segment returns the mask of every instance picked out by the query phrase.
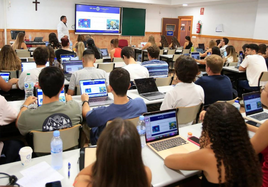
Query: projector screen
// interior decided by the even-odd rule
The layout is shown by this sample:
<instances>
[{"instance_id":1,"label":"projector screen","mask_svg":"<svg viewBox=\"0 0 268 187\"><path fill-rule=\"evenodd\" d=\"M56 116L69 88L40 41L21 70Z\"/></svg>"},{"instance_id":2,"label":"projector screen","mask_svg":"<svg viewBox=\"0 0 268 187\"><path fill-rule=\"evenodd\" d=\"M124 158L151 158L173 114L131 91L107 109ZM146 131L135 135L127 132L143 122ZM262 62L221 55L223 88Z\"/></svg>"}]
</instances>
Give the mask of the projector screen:
<instances>
[{"instance_id":1,"label":"projector screen","mask_svg":"<svg viewBox=\"0 0 268 187\"><path fill-rule=\"evenodd\" d=\"M107 7L103 6L87 5L76 4L75 7L75 32L78 33L92 33L119 34L121 31L120 15L121 9L118 7Z\"/></svg>"}]
</instances>

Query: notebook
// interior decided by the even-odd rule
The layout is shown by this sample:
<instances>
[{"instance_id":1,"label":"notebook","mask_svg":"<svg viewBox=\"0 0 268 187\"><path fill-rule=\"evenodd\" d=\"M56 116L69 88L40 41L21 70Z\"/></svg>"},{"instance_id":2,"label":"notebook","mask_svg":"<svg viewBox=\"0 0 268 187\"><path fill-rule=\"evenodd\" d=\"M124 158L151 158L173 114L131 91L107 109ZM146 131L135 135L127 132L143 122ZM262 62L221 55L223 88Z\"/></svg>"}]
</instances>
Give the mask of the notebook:
<instances>
[{"instance_id":1,"label":"notebook","mask_svg":"<svg viewBox=\"0 0 268 187\"><path fill-rule=\"evenodd\" d=\"M70 80L72 73L81 69L83 69L83 65L82 61L76 60L72 60L74 61L66 61L62 63L65 77L66 80L70 81Z\"/></svg>"},{"instance_id":2,"label":"notebook","mask_svg":"<svg viewBox=\"0 0 268 187\"><path fill-rule=\"evenodd\" d=\"M144 114L145 127L146 131L146 145L162 158L164 159L168 156L172 154L179 153L187 153L198 150L200 147L190 142L179 135L177 112L178 109L167 110L147 113Z\"/></svg>"},{"instance_id":3,"label":"notebook","mask_svg":"<svg viewBox=\"0 0 268 187\"><path fill-rule=\"evenodd\" d=\"M158 91L158 89L155 82L155 79L151 77L152 78L135 79L134 81L137 88L138 92L141 97L143 97L148 100L153 100L162 99L164 98L164 94Z\"/></svg>"},{"instance_id":4,"label":"notebook","mask_svg":"<svg viewBox=\"0 0 268 187\"><path fill-rule=\"evenodd\" d=\"M103 57L109 57L109 54L107 48L102 48L104 49L100 49L101 53Z\"/></svg>"},{"instance_id":5,"label":"notebook","mask_svg":"<svg viewBox=\"0 0 268 187\"><path fill-rule=\"evenodd\" d=\"M192 52L191 55L192 58L199 60L200 58L200 53L198 52Z\"/></svg>"},{"instance_id":6,"label":"notebook","mask_svg":"<svg viewBox=\"0 0 268 187\"><path fill-rule=\"evenodd\" d=\"M89 95L89 105L91 106L95 106L108 105L113 103L113 99L111 99L108 95L105 79L91 79L87 80L80 80L80 86L81 94L83 94L85 93Z\"/></svg>"},{"instance_id":7,"label":"notebook","mask_svg":"<svg viewBox=\"0 0 268 187\"><path fill-rule=\"evenodd\" d=\"M8 82L10 79L10 72L0 72L0 76L6 81L4 82Z\"/></svg>"},{"instance_id":8,"label":"notebook","mask_svg":"<svg viewBox=\"0 0 268 187\"><path fill-rule=\"evenodd\" d=\"M38 89L36 90L37 94L36 92L37 98L37 105L40 107L43 103L43 94L42 89ZM59 101L65 103L66 101L64 89L63 89L60 94L59 97Z\"/></svg>"},{"instance_id":9,"label":"notebook","mask_svg":"<svg viewBox=\"0 0 268 187\"><path fill-rule=\"evenodd\" d=\"M36 63L34 62L22 62L21 65L21 69L22 73L24 71L26 71L36 68ZM49 66L49 62L47 62L46 65L47 68Z\"/></svg>"}]
</instances>

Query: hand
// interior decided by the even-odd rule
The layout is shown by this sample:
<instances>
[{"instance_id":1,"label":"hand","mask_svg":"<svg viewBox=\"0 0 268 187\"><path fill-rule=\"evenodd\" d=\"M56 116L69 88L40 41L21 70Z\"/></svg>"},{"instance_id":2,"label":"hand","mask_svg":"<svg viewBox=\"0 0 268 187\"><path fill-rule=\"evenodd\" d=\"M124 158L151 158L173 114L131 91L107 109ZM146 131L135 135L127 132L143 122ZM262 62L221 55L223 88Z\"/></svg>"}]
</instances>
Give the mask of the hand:
<instances>
[{"instance_id":1,"label":"hand","mask_svg":"<svg viewBox=\"0 0 268 187\"><path fill-rule=\"evenodd\" d=\"M33 96L30 96L25 100L24 105L30 106L28 105L32 104L36 102L35 101L37 100L37 98Z\"/></svg>"},{"instance_id":2,"label":"hand","mask_svg":"<svg viewBox=\"0 0 268 187\"><path fill-rule=\"evenodd\" d=\"M89 99L89 98L88 94L85 93L81 95L81 98L82 102L90 100Z\"/></svg>"},{"instance_id":3,"label":"hand","mask_svg":"<svg viewBox=\"0 0 268 187\"><path fill-rule=\"evenodd\" d=\"M204 109L203 112L202 110L199 116L199 118L202 122L203 121L205 116L206 112Z\"/></svg>"},{"instance_id":4,"label":"hand","mask_svg":"<svg viewBox=\"0 0 268 187\"><path fill-rule=\"evenodd\" d=\"M8 81L8 82L13 85L14 84L16 84L17 83L19 79L15 78L13 78Z\"/></svg>"},{"instance_id":5,"label":"hand","mask_svg":"<svg viewBox=\"0 0 268 187\"><path fill-rule=\"evenodd\" d=\"M66 99L67 102L72 100L72 96L67 94L65 95Z\"/></svg>"}]
</instances>

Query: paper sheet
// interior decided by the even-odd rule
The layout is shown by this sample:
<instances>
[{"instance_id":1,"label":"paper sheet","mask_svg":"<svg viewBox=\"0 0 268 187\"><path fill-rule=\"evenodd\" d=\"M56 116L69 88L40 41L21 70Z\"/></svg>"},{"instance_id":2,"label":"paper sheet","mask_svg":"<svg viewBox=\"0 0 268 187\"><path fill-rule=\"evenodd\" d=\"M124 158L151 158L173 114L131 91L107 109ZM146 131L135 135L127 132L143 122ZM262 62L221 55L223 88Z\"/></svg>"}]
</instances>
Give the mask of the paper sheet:
<instances>
[{"instance_id":1,"label":"paper sheet","mask_svg":"<svg viewBox=\"0 0 268 187\"><path fill-rule=\"evenodd\" d=\"M17 183L24 187L44 187L46 183L55 181L59 181L63 179L63 176L58 172L52 168L49 164L44 161L31 167L27 169L21 171L21 173L24 177L20 179L19 179Z\"/></svg>"}]
</instances>

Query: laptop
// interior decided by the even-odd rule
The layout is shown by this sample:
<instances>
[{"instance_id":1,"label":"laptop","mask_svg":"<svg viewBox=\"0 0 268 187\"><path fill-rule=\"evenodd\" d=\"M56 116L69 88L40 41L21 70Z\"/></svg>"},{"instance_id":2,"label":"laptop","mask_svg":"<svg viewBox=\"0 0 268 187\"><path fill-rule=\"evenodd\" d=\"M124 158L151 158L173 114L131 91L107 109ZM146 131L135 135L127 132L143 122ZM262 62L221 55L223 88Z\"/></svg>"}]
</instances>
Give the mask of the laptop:
<instances>
[{"instance_id":1,"label":"laptop","mask_svg":"<svg viewBox=\"0 0 268 187\"><path fill-rule=\"evenodd\" d=\"M244 118L248 120L254 121L258 123L262 123L264 120L268 119L268 113L264 111L262 106L260 92L256 91L258 92L254 92L246 93L242 95L245 109L245 113L246 115Z\"/></svg>"},{"instance_id":2,"label":"laptop","mask_svg":"<svg viewBox=\"0 0 268 187\"><path fill-rule=\"evenodd\" d=\"M42 106L43 102L43 94L42 89L37 89L36 92L37 99L37 103L38 107ZM63 89L60 94L59 97L59 101L64 103L66 102L65 93L64 89Z\"/></svg>"},{"instance_id":3,"label":"laptop","mask_svg":"<svg viewBox=\"0 0 268 187\"><path fill-rule=\"evenodd\" d=\"M188 153L194 151L199 150L199 146L196 145L190 142L179 135L177 112L178 109L167 110L147 113L144 114L145 127L146 131L145 137L147 146L151 149L162 158L164 159L168 156L172 154L179 153Z\"/></svg>"},{"instance_id":4,"label":"laptop","mask_svg":"<svg viewBox=\"0 0 268 187\"><path fill-rule=\"evenodd\" d=\"M100 49L101 53L103 57L109 57L109 54L107 48L102 48L104 49Z\"/></svg>"},{"instance_id":5,"label":"laptop","mask_svg":"<svg viewBox=\"0 0 268 187\"><path fill-rule=\"evenodd\" d=\"M34 42L42 42L43 38L44 37L35 37L34 40Z\"/></svg>"},{"instance_id":6,"label":"laptop","mask_svg":"<svg viewBox=\"0 0 268 187\"><path fill-rule=\"evenodd\" d=\"M165 95L164 94L164 93L159 92L155 82L155 79L151 77L150 78L136 79L134 81L138 91L139 95L150 101L152 100L163 99Z\"/></svg>"},{"instance_id":7,"label":"laptop","mask_svg":"<svg viewBox=\"0 0 268 187\"><path fill-rule=\"evenodd\" d=\"M87 80L80 80L80 85L81 95L85 93L89 95L89 104L90 106L94 106L109 105L113 103L113 98L112 100L109 96L108 98L108 93L106 85L106 80L104 79L89 79Z\"/></svg>"},{"instance_id":8,"label":"laptop","mask_svg":"<svg viewBox=\"0 0 268 187\"><path fill-rule=\"evenodd\" d=\"M36 68L36 63L34 62L22 62L21 65L21 72L30 70ZM49 66L49 62L47 62L46 65L47 68Z\"/></svg>"},{"instance_id":9,"label":"laptop","mask_svg":"<svg viewBox=\"0 0 268 187\"><path fill-rule=\"evenodd\" d=\"M141 44L141 48L145 46L147 43L148 42L141 42L140 46Z\"/></svg>"},{"instance_id":10,"label":"laptop","mask_svg":"<svg viewBox=\"0 0 268 187\"><path fill-rule=\"evenodd\" d=\"M192 58L199 60L200 58L200 53L198 52L192 52L191 55Z\"/></svg>"},{"instance_id":11,"label":"laptop","mask_svg":"<svg viewBox=\"0 0 268 187\"><path fill-rule=\"evenodd\" d=\"M83 69L83 65L82 61L78 60L75 60L71 61L66 61L62 63L64 71L65 79L69 81L70 81L70 80L72 73L81 69Z\"/></svg>"},{"instance_id":12,"label":"laptop","mask_svg":"<svg viewBox=\"0 0 268 187\"><path fill-rule=\"evenodd\" d=\"M6 83L10 80L10 72L0 72L0 76L3 78Z\"/></svg>"},{"instance_id":13,"label":"laptop","mask_svg":"<svg viewBox=\"0 0 268 187\"><path fill-rule=\"evenodd\" d=\"M61 61L62 63L68 61L70 61L72 57L73 59L76 55L73 53L69 53L71 54L62 54L60 55Z\"/></svg>"}]
</instances>

